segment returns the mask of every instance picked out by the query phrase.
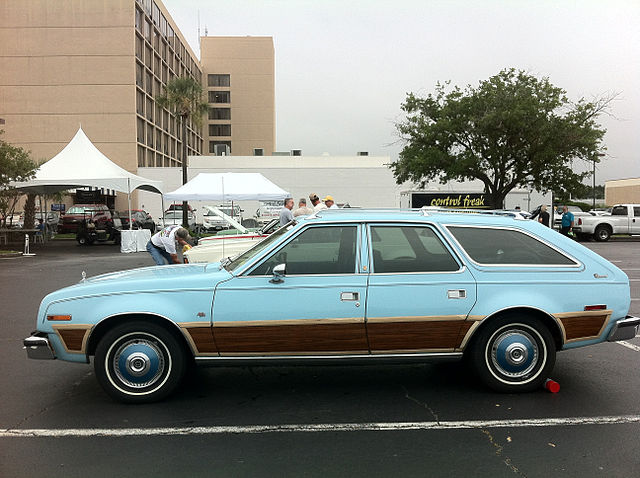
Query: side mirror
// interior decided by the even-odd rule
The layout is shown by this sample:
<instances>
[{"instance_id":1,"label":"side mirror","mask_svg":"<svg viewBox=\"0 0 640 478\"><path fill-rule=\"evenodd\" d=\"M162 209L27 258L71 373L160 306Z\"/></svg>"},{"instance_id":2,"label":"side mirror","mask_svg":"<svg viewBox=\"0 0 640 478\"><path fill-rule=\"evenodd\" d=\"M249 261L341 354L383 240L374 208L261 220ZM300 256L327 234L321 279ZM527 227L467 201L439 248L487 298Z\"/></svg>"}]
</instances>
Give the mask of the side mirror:
<instances>
[{"instance_id":1,"label":"side mirror","mask_svg":"<svg viewBox=\"0 0 640 478\"><path fill-rule=\"evenodd\" d=\"M284 279L286 271L286 264L282 263L284 264L279 264L273 268L273 276L271 280L268 282L276 284L284 282Z\"/></svg>"}]
</instances>

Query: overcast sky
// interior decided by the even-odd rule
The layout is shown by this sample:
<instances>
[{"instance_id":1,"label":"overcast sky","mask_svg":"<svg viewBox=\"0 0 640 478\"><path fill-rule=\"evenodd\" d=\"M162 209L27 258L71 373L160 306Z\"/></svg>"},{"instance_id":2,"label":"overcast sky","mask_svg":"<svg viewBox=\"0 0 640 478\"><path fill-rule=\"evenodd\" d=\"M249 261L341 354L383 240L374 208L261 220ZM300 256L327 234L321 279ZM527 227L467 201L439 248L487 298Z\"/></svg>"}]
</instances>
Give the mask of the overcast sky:
<instances>
[{"instance_id":1,"label":"overcast sky","mask_svg":"<svg viewBox=\"0 0 640 478\"><path fill-rule=\"evenodd\" d=\"M537 76L547 76L553 84L566 90L570 99L591 98L613 93L620 93L612 108L613 117L602 117L601 121L608 132L604 139L609 155L598 168L597 180L640 177L640 0L490 0L474 1L452 0L341 0L162 0L194 50L198 53L198 12L202 35L206 27L210 36L273 36L276 56L277 150L302 149L304 155L352 155L359 151L369 151L371 155L388 155L395 161L400 148L393 123L402 118L400 108L407 92L430 93L436 82L450 80L458 86L474 85L508 67L525 70Z\"/></svg>"}]
</instances>

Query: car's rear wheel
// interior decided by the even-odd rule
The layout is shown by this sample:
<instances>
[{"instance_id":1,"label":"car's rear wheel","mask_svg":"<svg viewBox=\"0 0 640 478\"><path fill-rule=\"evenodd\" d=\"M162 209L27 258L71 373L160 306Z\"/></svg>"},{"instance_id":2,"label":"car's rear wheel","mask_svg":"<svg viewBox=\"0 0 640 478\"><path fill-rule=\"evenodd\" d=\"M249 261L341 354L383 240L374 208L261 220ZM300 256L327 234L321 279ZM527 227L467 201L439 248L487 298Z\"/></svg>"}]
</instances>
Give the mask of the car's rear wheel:
<instances>
[{"instance_id":1,"label":"car's rear wheel","mask_svg":"<svg viewBox=\"0 0 640 478\"><path fill-rule=\"evenodd\" d=\"M472 344L470 354L471 364L482 381L492 389L502 392L526 392L541 387L555 365L555 346L553 338L547 327L539 320L528 315L506 314L488 323L479 331Z\"/></svg>"},{"instance_id":2,"label":"car's rear wheel","mask_svg":"<svg viewBox=\"0 0 640 478\"><path fill-rule=\"evenodd\" d=\"M142 321L136 321L120 325L109 331L99 342L96 349L94 364L97 379L105 391L116 400L131 403L143 403L161 400L175 390L185 374L187 362L185 350L181 343L168 331L159 325Z\"/></svg>"}]
</instances>

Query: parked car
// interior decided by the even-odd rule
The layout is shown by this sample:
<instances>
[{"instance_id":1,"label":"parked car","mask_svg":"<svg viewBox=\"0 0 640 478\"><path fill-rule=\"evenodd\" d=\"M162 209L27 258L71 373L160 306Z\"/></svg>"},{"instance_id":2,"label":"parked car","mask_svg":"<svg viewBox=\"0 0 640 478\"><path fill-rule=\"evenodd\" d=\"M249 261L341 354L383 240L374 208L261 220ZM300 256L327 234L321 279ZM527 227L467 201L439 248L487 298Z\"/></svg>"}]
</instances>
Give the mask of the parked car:
<instances>
[{"instance_id":1,"label":"parked car","mask_svg":"<svg viewBox=\"0 0 640 478\"><path fill-rule=\"evenodd\" d=\"M150 230L152 235L155 232L156 226L154 221L149 213L143 210L131 210L132 229L146 229ZM129 229L129 212L130 211L126 210L119 213L118 215L122 223L122 229Z\"/></svg>"},{"instance_id":2,"label":"parked car","mask_svg":"<svg viewBox=\"0 0 640 478\"><path fill-rule=\"evenodd\" d=\"M183 215L182 210L169 210L164 213L163 217L158 219L156 223L157 229L161 229L166 226L173 225L182 225L183 221ZM195 215L192 211L188 211L188 225L190 229L195 228L196 224L196 220Z\"/></svg>"},{"instance_id":3,"label":"parked car","mask_svg":"<svg viewBox=\"0 0 640 478\"><path fill-rule=\"evenodd\" d=\"M206 232L214 232L223 230L231 227L230 223L222 216L217 213L216 209L226 215L238 222L241 223L243 210L237 205L232 206L230 205L219 205L215 209L208 206L203 207L204 212L203 215L202 230Z\"/></svg>"},{"instance_id":4,"label":"parked car","mask_svg":"<svg viewBox=\"0 0 640 478\"><path fill-rule=\"evenodd\" d=\"M67 233L76 233L80 222L84 220L91 220L99 227L111 219L112 216L106 204L76 204L71 207L60 219L58 223L58 233L62 234Z\"/></svg>"},{"instance_id":5,"label":"parked car","mask_svg":"<svg viewBox=\"0 0 640 478\"><path fill-rule=\"evenodd\" d=\"M617 204L612 207L610 215L602 216L596 216L590 215L577 217L573 229L580 239L587 239L592 237L597 241L608 241L613 234L640 235L640 204Z\"/></svg>"},{"instance_id":6,"label":"parked car","mask_svg":"<svg viewBox=\"0 0 640 478\"><path fill-rule=\"evenodd\" d=\"M236 229L228 231L235 231L235 234L221 234L214 236L202 238L198 241L198 245L190 249L183 254L188 263L194 263L215 262L219 261L224 257L234 256L245 251L280 227L279 223L279 219L275 219L258 229L248 230L241 232Z\"/></svg>"},{"instance_id":7,"label":"parked car","mask_svg":"<svg viewBox=\"0 0 640 478\"><path fill-rule=\"evenodd\" d=\"M49 294L42 300L36 320L37 331L23 341L29 357L89 363L92 356L97 380L109 395L124 402L150 402L167 396L179 386L189 363L224 365L269 364L299 362L366 363L466 359L486 386L505 393L537 390L552 373L557 352L606 341L629 339L636 335L640 319L628 315L630 304L629 279L623 271L597 254L537 222L498 215L423 211L373 211L345 209L319 212L282 227L240 255L217 263L148 267L101 275ZM586 362L583 374L591 373Z\"/></svg>"}]
</instances>

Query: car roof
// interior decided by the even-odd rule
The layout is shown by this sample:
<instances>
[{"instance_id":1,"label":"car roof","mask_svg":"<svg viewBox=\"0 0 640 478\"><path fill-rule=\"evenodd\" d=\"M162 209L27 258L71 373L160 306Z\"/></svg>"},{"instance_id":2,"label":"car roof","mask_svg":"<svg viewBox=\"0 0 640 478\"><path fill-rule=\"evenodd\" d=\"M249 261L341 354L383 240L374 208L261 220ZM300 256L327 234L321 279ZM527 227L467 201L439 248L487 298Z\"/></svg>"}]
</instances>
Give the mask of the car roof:
<instances>
[{"instance_id":1,"label":"car roof","mask_svg":"<svg viewBox=\"0 0 640 478\"><path fill-rule=\"evenodd\" d=\"M345 208L343 209L325 209L308 216L299 218L300 222L330 222L338 220L375 222L376 221L410 221L449 224L501 225L506 226L512 226L530 222L524 219L502 212L483 210L470 210L418 209L373 209Z\"/></svg>"}]
</instances>

